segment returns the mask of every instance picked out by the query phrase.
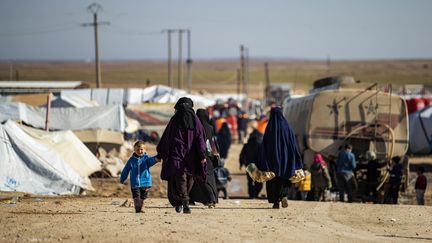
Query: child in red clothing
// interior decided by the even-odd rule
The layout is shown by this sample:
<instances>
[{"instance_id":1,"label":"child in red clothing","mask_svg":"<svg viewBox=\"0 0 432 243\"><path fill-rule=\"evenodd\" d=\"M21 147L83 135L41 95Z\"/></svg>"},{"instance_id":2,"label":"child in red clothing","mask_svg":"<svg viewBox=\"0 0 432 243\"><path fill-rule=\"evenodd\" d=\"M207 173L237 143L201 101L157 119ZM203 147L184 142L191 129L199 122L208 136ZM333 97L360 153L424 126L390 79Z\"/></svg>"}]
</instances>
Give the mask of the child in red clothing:
<instances>
[{"instance_id":1,"label":"child in red clothing","mask_svg":"<svg viewBox=\"0 0 432 243\"><path fill-rule=\"evenodd\" d=\"M425 170L423 167L419 167L417 170L417 174L418 176L416 180L415 186L416 194L416 198L418 205L424 205L424 196L427 185L427 179L424 174Z\"/></svg>"}]
</instances>

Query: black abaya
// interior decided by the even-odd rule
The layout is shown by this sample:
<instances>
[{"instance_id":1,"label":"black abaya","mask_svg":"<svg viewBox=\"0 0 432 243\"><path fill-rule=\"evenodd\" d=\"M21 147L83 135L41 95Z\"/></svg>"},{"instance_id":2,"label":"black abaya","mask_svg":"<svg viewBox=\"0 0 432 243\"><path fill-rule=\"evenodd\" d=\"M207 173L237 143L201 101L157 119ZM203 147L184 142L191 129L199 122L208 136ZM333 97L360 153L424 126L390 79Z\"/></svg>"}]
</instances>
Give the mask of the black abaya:
<instances>
[{"instance_id":1,"label":"black abaya","mask_svg":"<svg viewBox=\"0 0 432 243\"><path fill-rule=\"evenodd\" d=\"M192 188L189 194L190 200L192 202L199 202L205 204L212 204L218 203L218 193L216 185L216 180L214 174L214 167L212 162L209 156L213 156L212 152L218 152L216 151L211 151L209 155L206 156L207 162L207 172L206 181L199 180L195 180ZM215 148L213 137L214 135L213 128L209 122L209 116L207 111L203 109L197 109L197 115L203 126L205 130L206 136L206 140L211 144L210 148Z\"/></svg>"},{"instance_id":2,"label":"black abaya","mask_svg":"<svg viewBox=\"0 0 432 243\"><path fill-rule=\"evenodd\" d=\"M276 177L271 180L266 182L266 184L267 198L269 203L276 203L280 202L283 197L287 197L288 193L289 187L291 183L288 179L285 179L281 177Z\"/></svg>"}]
</instances>

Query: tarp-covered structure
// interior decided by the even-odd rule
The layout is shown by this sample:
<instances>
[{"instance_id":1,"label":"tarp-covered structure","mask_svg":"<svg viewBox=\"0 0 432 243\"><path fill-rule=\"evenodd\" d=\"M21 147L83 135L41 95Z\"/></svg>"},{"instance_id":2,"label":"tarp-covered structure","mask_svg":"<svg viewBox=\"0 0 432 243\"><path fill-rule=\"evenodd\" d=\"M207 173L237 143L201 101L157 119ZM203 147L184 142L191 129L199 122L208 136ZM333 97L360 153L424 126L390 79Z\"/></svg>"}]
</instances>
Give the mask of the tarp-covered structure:
<instances>
[{"instance_id":1,"label":"tarp-covered structure","mask_svg":"<svg viewBox=\"0 0 432 243\"><path fill-rule=\"evenodd\" d=\"M162 85L154 85L143 89L141 88L127 88L123 89L119 88L109 88L87 89L64 90L60 92L60 97L65 97L73 95L75 96L79 96L85 99L95 101L102 106L106 105L121 104L127 105L128 104L138 104L150 102L151 103L175 103L180 97L186 96L192 99L197 104L203 106L209 106L214 104L215 100L199 94L191 94L184 90L172 88Z\"/></svg>"},{"instance_id":2,"label":"tarp-covered structure","mask_svg":"<svg viewBox=\"0 0 432 243\"><path fill-rule=\"evenodd\" d=\"M44 144L48 147L55 151L81 176L86 178L95 172L102 169L100 161L96 157L73 132L69 130L65 131L61 131L49 132L42 130L36 129L22 125L18 125L22 130L37 141Z\"/></svg>"},{"instance_id":3,"label":"tarp-covered structure","mask_svg":"<svg viewBox=\"0 0 432 243\"><path fill-rule=\"evenodd\" d=\"M8 121L0 126L0 191L17 191L45 195L54 195L77 194L83 189L88 189L89 185L86 184L86 180L68 164L62 156L56 151L50 147L40 142L22 130L19 125L12 121Z\"/></svg>"},{"instance_id":4,"label":"tarp-covered structure","mask_svg":"<svg viewBox=\"0 0 432 243\"><path fill-rule=\"evenodd\" d=\"M124 110L122 105L112 105L112 106L78 108L52 108L49 117L49 128L52 130L74 130L97 129L107 129L115 131L123 132L127 126L127 121ZM9 119L17 121L21 121L36 128L45 128L46 109L27 105L22 103L17 103L13 102L0 104L0 123Z\"/></svg>"},{"instance_id":5,"label":"tarp-covered structure","mask_svg":"<svg viewBox=\"0 0 432 243\"><path fill-rule=\"evenodd\" d=\"M59 95L61 96L56 96L52 99L51 103L51 107L53 108L70 107L78 108L91 107L99 106L97 102L96 101L92 101L83 97L79 95L62 95L64 96Z\"/></svg>"},{"instance_id":6,"label":"tarp-covered structure","mask_svg":"<svg viewBox=\"0 0 432 243\"><path fill-rule=\"evenodd\" d=\"M111 131L104 129L91 129L93 130L88 130L74 131L74 133L95 155L99 147L102 146L107 152L114 148L118 150L124 141L123 134L118 132Z\"/></svg>"},{"instance_id":7,"label":"tarp-covered structure","mask_svg":"<svg viewBox=\"0 0 432 243\"><path fill-rule=\"evenodd\" d=\"M409 151L414 154L428 154L432 153L432 106L428 106L421 110L410 114L409 117Z\"/></svg>"}]
</instances>

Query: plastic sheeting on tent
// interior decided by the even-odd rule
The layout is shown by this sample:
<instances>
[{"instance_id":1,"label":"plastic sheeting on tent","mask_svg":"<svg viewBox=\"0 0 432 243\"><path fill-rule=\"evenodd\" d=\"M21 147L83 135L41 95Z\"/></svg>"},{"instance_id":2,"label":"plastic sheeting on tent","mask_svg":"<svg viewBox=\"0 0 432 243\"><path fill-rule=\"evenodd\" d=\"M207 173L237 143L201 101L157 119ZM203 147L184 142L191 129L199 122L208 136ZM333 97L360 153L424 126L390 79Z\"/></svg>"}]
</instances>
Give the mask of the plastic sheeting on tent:
<instances>
[{"instance_id":1,"label":"plastic sheeting on tent","mask_svg":"<svg viewBox=\"0 0 432 243\"><path fill-rule=\"evenodd\" d=\"M96 129L103 128L123 132L127 126L127 122L124 110L122 105L114 105L112 106L77 108L52 108L50 113L49 122L49 128L57 130L75 130ZM5 121L9 119L18 121L19 120L34 127L40 128L44 128L45 126L46 109L31 106L20 103L5 103L0 105L0 122Z\"/></svg>"},{"instance_id":2,"label":"plastic sheeting on tent","mask_svg":"<svg viewBox=\"0 0 432 243\"><path fill-rule=\"evenodd\" d=\"M0 125L0 190L5 191L16 191L47 195L60 194L58 195L69 194L78 194L82 188L88 188L83 178L69 166L57 152L45 145L39 142L24 132L15 122L8 121L4 124Z\"/></svg>"},{"instance_id":3,"label":"plastic sheeting on tent","mask_svg":"<svg viewBox=\"0 0 432 243\"><path fill-rule=\"evenodd\" d=\"M198 108L201 104L201 106L206 107L215 104L214 99L207 98L201 95L187 93L185 90L177 89L162 85L156 85L151 87L150 87L143 90L143 102L167 103L175 103L180 98L185 96L191 98Z\"/></svg>"},{"instance_id":4,"label":"plastic sheeting on tent","mask_svg":"<svg viewBox=\"0 0 432 243\"><path fill-rule=\"evenodd\" d=\"M28 127L23 125L18 125L21 129L36 140L46 145L55 151L82 177L86 178L95 172L102 170L101 163L95 156L71 130L66 131L48 132ZM89 180L87 184L91 184Z\"/></svg>"},{"instance_id":5,"label":"plastic sheeting on tent","mask_svg":"<svg viewBox=\"0 0 432 243\"><path fill-rule=\"evenodd\" d=\"M51 108L72 107L77 108L92 107L99 106L97 102L81 97L83 96L77 95L64 95L62 96L58 96L54 98L51 102ZM43 106L46 107L46 104Z\"/></svg>"},{"instance_id":6,"label":"plastic sheeting on tent","mask_svg":"<svg viewBox=\"0 0 432 243\"><path fill-rule=\"evenodd\" d=\"M197 104L204 106L214 105L215 101L213 98L208 98L202 95L188 93L184 90L172 88L162 85L154 85L143 89L135 88L122 89L116 88L104 89L106 88L92 89L85 89L65 90L61 91L61 96L78 95L90 100L96 100L100 106L116 104L137 104L149 102L160 103L175 103L180 97L186 96L192 99Z\"/></svg>"},{"instance_id":7,"label":"plastic sheeting on tent","mask_svg":"<svg viewBox=\"0 0 432 243\"><path fill-rule=\"evenodd\" d=\"M432 153L432 106L428 106L421 110L410 114L409 117L409 149L411 153L416 154L428 154Z\"/></svg>"}]
</instances>

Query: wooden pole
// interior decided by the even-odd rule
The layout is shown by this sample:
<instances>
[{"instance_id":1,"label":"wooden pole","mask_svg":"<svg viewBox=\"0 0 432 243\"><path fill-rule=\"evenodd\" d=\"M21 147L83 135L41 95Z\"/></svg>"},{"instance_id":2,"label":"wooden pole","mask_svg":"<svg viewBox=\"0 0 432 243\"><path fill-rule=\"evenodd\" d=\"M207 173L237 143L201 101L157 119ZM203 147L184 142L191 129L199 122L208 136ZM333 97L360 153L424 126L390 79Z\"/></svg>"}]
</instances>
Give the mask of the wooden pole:
<instances>
[{"instance_id":1,"label":"wooden pole","mask_svg":"<svg viewBox=\"0 0 432 243\"><path fill-rule=\"evenodd\" d=\"M50 92L47 97L47 102L46 113L45 126L45 130L48 131L49 131L49 121L51 106L51 99L52 95Z\"/></svg>"}]
</instances>

